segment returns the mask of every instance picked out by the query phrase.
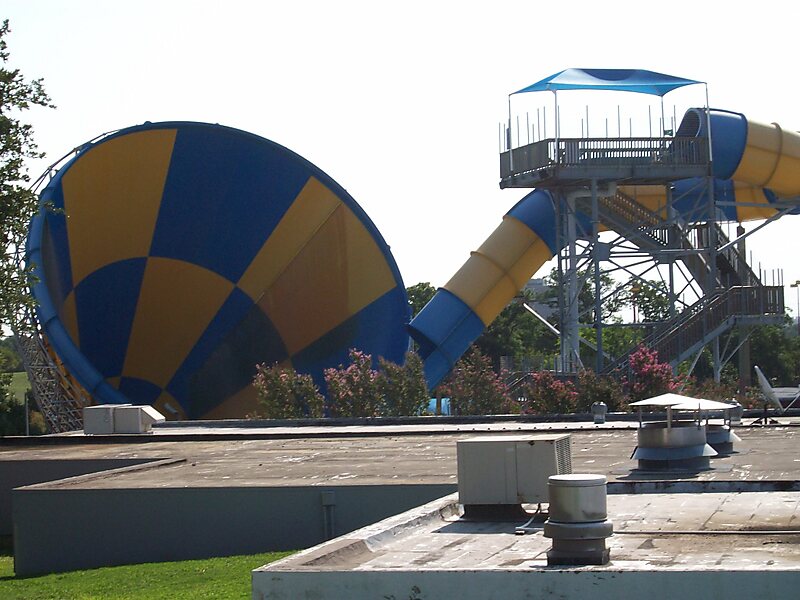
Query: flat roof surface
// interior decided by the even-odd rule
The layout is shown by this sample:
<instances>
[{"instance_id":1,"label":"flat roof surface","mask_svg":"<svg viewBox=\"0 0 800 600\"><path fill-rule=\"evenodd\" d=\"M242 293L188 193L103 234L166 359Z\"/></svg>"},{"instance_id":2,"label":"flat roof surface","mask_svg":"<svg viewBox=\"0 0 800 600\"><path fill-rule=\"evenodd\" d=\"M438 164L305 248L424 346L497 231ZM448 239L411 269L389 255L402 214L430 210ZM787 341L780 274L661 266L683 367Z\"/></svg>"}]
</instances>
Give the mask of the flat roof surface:
<instances>
[{"instance_id":1,"label":"flat roof surface","mask_svg":"<svg viewBox=\"0 0 800 600\"><path fill-rule=\"evenodd\" d=\"M711 569L718 571L800 571L800 492L748 492L740 493L608 495L608 517L613 523L615 533L607 540L612 562L602 566L573 567L569 569L627 571L648 570L701 571ZM546 553L553 543L540 530L524 535L515 535L515 526L522 523L463 520L456 493L256 570L271 573L281 572L440 571L444 570L515 571L562 569L566 567L548 567Z\"/></svg>"},{"instance_id":2,"label":"flat roof surface","mask_svg":"<svg viewBox=\"0 0 800 600\"><path fill-rule=\"evenodd\" d=\"M147 443L119 442L111 435L104 441L95 436L89 444L73 440L67 445L13 446L6 440L0 447L0 460L65 460L131 458L173 459L152 467L128 467L117 472L86 476L40 485L79 488L135 488L342 485L425 484L456 483L456 440L479 435L572 432L572 471L607 475L609 483L673 480L695 482L734 481L800 481L800 429L786 421L786 426L735 428L742 440L730 456L714 458L709 471L660 473L632 471L637 465L630 457L636 445L635 423L612 427L596 426L586 423L539 424L497 423L455 425L421 431L414 425L396 426L386 429L374 426L350 427L352 435L340 438L341 428L329 427L321 435L307 436L304 428L294 428L295 437L287 438L281 435L234 439L222 435L218 441L206 431L200 441L187 436L184 441L158 441L158 435L150 436Z\"/></svg>"}]
</instances>

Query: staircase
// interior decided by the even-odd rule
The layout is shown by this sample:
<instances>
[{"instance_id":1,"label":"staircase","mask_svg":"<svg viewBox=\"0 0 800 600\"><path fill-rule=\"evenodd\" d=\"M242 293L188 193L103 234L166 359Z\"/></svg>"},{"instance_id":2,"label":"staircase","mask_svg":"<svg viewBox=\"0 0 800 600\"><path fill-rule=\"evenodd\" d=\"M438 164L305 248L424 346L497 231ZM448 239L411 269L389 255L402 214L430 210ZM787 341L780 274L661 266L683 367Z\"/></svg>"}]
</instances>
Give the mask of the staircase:
<instances>
[{"instance_id":1,"label":"staircase","mask_svg":"<svg viewBox=\"0 0 800 600\"><path fill-rule=\"evenodd\" d=\"M608 228L626 235L630 241L645 251L656 251L666 249L680 249L688 251L681 258L692 276L702 284L706 283L711 270L706 255L696 250L709 247L709 223L687 225L679 222L668 223L658 214L651 211L623 192L617 191L614 197L606 197L599 200L599 220ZM729 239L719 224L714 223L718 248L726 247L716 255L717 276L714 288L738 286L762 286L761 282L734 245L727 246ZM591 211L587 200L581 200L581 209Z\"/></svg>"},{"instance_id":2,"label":"staircase","mask_svg":"<svg viewBox=\"0 0 800 600\"><path fill-rule=\"evenodd\" d=\"M783 288L779 286L759 286L738 286L716 292L700 300L672 319L657 326L653 332L628 352L604 369L607 373L618 369L623 370L627 367L630 354L641 344L657 352L660 362L669 362L673 367L698 352L701 348L738 324L777 324L783 321L784 313Z\"/></svg>"}]
</instances>

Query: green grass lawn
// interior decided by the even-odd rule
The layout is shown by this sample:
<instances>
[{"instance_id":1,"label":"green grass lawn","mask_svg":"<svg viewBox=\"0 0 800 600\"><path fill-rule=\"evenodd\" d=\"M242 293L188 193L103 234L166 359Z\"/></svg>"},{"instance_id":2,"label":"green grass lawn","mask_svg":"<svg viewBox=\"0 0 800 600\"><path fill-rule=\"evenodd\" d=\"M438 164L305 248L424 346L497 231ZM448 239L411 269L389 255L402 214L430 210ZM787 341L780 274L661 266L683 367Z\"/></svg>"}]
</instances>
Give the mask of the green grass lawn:
<instances>
[{"instance_id":1,"label":"green grass lawn","mask_svg":"<svg viewBox=\"0 0 800 600\"><path fill-rule=\"evenodd\" d=\"M166 563L153 563L86 570L24 578L16 578L13 573L13 559L5 542L0 549L0 597L4 600L63 600L204 599L233 599L250 598L251 592L250 573L252 569L287 556L292 552L282 552Z\"/></svg>"},{"instance_id":2,"label":"green grass lawn","mask_svg":"<svg viewBox=\"0 0 800 600\"><path fill-rule=\"evenodd\" d=\"M9 390L13 392L16 398L20 402L24 402L25 393L30 387L29 381L25 372L17 372L12 374L12 380Z\"/></svg>"}]
</instances>

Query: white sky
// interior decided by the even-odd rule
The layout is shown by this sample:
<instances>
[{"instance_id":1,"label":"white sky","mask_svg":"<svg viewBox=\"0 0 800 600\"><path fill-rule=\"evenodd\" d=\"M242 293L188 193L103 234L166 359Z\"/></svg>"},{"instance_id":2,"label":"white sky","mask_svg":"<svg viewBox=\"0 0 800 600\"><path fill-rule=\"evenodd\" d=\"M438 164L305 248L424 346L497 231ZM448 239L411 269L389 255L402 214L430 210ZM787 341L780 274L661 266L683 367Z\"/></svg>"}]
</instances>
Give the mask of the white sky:
<instances>
[{"instance_id":1,"label":"white sky","mask_svg":"<svg viewBox=\"0 0 800 600\"><path fill-rule=\"evenodd\" d=\"M498 123L507 117L507 94L565 68L641 68L709 82L711 106L742 112L752 118L800 130L796 29L800 5L769 0L744 5L678 1L666 3L634 2L435 1L373 2L174 1L4 0L0 17L11 19L11 66L21 68L28 78L43 77L58 110L30 112L39 145L49 156L30 170L34 176L70 149L103 132L148 121L189 120L213 122L244 129L280 143L312 161L347 189L366 211L391 247L407 286L424 280L442 286L525 192L498 189ZM783 268L786 283L800 278L800 264L797 260L799 217L787 217L761 230L748 243L764 269ZM515 111L536 110L538 100L514 99ZM787 306L795 306L795 290L787 290ZM695 103L704 103L702 88L695 88Z\"/></svg>"}]
</instances>

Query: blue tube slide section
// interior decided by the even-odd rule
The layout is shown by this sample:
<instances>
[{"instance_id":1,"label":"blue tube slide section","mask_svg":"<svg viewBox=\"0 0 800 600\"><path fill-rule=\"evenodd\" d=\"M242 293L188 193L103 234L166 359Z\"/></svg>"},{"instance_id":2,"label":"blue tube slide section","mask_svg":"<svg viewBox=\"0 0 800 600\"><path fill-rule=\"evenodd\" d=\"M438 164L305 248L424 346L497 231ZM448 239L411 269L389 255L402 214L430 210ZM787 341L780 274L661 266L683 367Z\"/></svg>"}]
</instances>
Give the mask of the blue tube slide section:
<instances>
[{"instance_id":1,"label":"blue tube slide section","mask_svg":"<svg viewBox=\"0 0 800 600\"><path fill-rule=\"evenodd\" d=\"M429 388L434 388L452 368L461 356L541 265L552 257L556 251L554 206L551 194L543 190L535 190L526 196L506 214L501 224L481 247L419 313L408 326L411 337L418 343L420 355L424 359L426 378Z\"/></svg>"}]
</instances>

